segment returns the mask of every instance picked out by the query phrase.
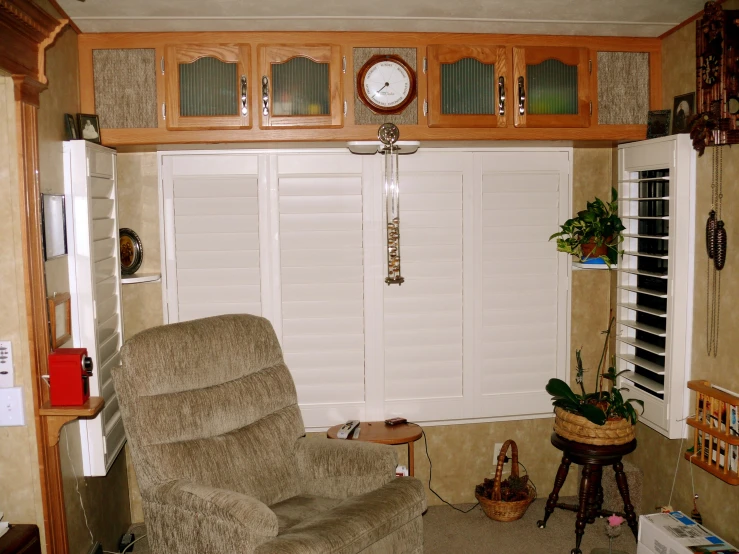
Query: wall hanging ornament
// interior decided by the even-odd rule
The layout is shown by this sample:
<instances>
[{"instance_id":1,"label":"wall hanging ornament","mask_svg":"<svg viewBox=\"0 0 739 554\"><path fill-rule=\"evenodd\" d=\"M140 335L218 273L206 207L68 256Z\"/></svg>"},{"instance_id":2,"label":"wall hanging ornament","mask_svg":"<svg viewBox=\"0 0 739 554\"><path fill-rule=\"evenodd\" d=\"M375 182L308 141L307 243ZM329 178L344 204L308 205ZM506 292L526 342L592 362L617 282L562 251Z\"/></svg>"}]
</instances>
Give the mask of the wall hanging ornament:
<instances>
[{"instance_id":1,"label":"wall hanging ornament","mask_svg":"<svg viewBox=\"0 0 739 554\"><path fill-rule=\"evenodd\" d=\"M706 224L707 276L707 355L717 357L718 348L720 313L720 298L721 276L720 272L725 266L727 251L727 233L725 223L722 219L723 181L723 162L722 149L714 145L712 155L712 178L711 187L712 191L711 206Z\"/></svg>"},{"instance_id":2,"label":"wall hanging ornament","mask_svg":"<svg viewBox=\"0 0 739 554\"><path fill-rule=\"evenodd\" d=\"M380 150L384 157L385 170L384 175L384 188L386 212L387 238L387 276L385 281L388 285L395 284L401 285L405 280L401 275L399 205L398 155L400 149L396 144L399 138L399 130L397 126L391 123L385 123L379 127L378 138L384 146Z\"/></svg>"}]
</instances>

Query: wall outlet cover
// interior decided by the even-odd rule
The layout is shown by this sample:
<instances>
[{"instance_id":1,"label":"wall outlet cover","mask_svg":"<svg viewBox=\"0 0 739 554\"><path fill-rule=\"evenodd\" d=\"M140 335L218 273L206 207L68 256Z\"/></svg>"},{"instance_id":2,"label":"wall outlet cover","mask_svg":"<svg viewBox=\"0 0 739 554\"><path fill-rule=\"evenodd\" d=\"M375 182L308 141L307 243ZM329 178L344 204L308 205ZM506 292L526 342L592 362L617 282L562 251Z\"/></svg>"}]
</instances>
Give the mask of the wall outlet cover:
<instances>
[{"instance_id":1,"label":"wall outlet cover","mask_svg":"<svg viewBox=\"0 0 739 554\"><path fill-rule=\"evenodd\" d=\"M21 426L25 425L25 418L23 406L22 387L14 387L12 388L4 388L0 389L0 426Z\"/></svg>"}]
</instances>

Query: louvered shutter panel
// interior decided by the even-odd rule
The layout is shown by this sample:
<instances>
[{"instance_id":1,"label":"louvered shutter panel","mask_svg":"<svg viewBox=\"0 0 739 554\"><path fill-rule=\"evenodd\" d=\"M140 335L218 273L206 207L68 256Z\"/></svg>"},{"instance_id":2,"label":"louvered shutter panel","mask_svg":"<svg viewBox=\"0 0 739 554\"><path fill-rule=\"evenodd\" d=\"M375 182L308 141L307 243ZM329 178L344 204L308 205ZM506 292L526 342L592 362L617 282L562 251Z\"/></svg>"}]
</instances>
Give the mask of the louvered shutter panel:
<instances>
[{"instance_id":1,"label":"louvered shutter panel","mask_svg":"<svg viewBox=\"0 0 739 554\"><path fill-rule=\"evenodd\" d=\"M327 426L349 419L361 419L364 415L364 329L363 204L362 200L363 158L347 153L274 155L271 162L277 164L277 181L279 192L279 224L282 324L282 344L285 360L293 375L306 427Z\"/></svg>"},{"instance_id":2,"label":"louvered shutter panel","mask_svg":"<svg viewBox=\"0 0 739 554\"><path fill-rule=\"evenodd\" d=\"M121 311L119 250L117 212L116 167L115 151L84 141L72 141L64 144L65 174L65 190L67 197L67 222L73 341L75 347L86 347L94 365L93 374L89 381L91 396L103 396L105 403L102 413L92 420L80 420L83 470L85 476L104 476L126 441L110 370L120 364L119 354L123 333Z\"/></svg>"},{"instance_id":3,"label":"louvered shutter panel","mask_svg":"<svg viewBox=\"0 0 739 554\"><path fill-rule=\"evenodd\" d=\"M164 202L167 267L169 296L168 300L169 322L183 321L229 313L245 313L262 315L261 294L258 178L258 157L250 154L185 155L163 156L164 172Z\"/></svg>"},{"instance_id":4,"label":"louvered shutter panel","mask_svg":"<svg viewBox=\"0 0 739 554\"><path fill-rule=\"evenodd\" d=\"M463 340L464 220L464 189L472 186L472 155L459 152L420 152L399 158L401 272L406 281L401 285L384 286L384 370L385 410L388 415L401 415L415 421L464 418ZM381 226L383 246L387 235ZM379 170L377 182L381 182L382 170Z\"/></svg>"},{"instance_id":5,"label":"louvered shutter panel","mask_svg":"<svg viewBox=\"0 0 739 554\"><path fill-rule=\"evenodd\" d=\"M476 254L480 261L475 267L475 332L476 366L475 376L476 416L483 417L540 414L551 412L551 399L544 389L549 378L565 376L568 353L566 348L569 256L557 254L555 243L547 241L550 235L569 215L569 153L565 151L482 152L475 155L477 181L474 194Z\"/></svg>"},{"instance_id":6,"label":"louvered shutter panel","mask_svg":"<svg viewBox=\"0 0 739 554\"><path fill-rule=\"evenodd\" d=\"M625 387L624 396L641 400L646 404L640 420L669 438L680 438L685 432L684 417L688 415L686 383L690 374L694 260L695 192L695 157L686 134L629 144L619 148L619 204L620 216L625 226L623 247L624 253L619 263L617 303L617 369L624 372L619 381L620 386Z\"/></svg>"}]
</instances>

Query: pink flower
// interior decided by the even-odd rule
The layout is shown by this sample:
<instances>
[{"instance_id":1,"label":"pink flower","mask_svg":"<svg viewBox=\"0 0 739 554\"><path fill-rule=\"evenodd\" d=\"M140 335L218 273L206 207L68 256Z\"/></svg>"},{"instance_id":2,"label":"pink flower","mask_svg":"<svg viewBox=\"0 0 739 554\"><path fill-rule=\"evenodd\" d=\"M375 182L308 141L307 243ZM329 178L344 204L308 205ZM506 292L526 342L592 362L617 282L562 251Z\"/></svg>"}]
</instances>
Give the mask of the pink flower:
<instances>
[{"instance_id":1,"label":"pink flower","mask_svg":"<svg viewBox=\"0 0 739 554\"><path fill-rule=\"evenodd\" d=\"M624 518L615 514L613 515L608 517L608 522L611 527L617 527L621 525L625 520Z\"/></svg>"}]
</instances>

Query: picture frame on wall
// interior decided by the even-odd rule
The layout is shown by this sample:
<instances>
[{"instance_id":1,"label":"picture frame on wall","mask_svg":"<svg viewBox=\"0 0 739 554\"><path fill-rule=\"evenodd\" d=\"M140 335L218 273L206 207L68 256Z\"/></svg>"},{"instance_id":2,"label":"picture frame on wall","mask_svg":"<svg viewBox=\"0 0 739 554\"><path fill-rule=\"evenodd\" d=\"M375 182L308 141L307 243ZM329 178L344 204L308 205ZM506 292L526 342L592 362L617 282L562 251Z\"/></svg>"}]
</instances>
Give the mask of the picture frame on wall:
<instances>
[{"instance_id":1,"label":"picture frame on wall","mask_svg":"<svg viewBox=\"0 0 739 554\"><path fill-rule=\"evenodd\" d=\"M78 119L80 136L83 139L94 143L101 144L100 128L98 116L94 114L80 114L77 115Z\"/></svg>"},{"instance_id":2,"label":"picture frame on wall","mask_svg":"<svg viewBox=\"0 0 739 554\"><path fill-rule=\"evenodd\" d=\"M64 195L50 194L41 194L41 217L44 261L67 255L68 251L66 228L66 218L65 199Z\"/></svg>"},{"instance_id":3,"label":"picture frame on wall","mask_svg":"<svg viewBox=\"0 0 739 554\"><path fill-rule=\"evenodd\" d=\"M688 124L690 117L695 114L695 92L691 92L683 95L675 96L674 98L672 114L672 134L688 133L690 130Z\"/></svg>"},{"instance_id":4,"label":"picture frame on wall","mask_svg":"<svg viewBox=\"0 0 739 554\"><path fill-rule=\"evenodd\" d=\"M75 118L72 114L64 114L65 128L65 134L66 140L75 140L79 139L79 130Z\"/></svg>"},{"instance_id":5,"label":"picture frame on wall","mask_svg":"<svg viewBox=\"0 0 739 554\"><path fill-rule=\"evenodd\" d=\"M668 136L670 134L671 126L671 118L672 110L656 110L648 112L647 129L646 139Z\"/></svg>"}]
</instances>

